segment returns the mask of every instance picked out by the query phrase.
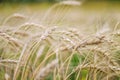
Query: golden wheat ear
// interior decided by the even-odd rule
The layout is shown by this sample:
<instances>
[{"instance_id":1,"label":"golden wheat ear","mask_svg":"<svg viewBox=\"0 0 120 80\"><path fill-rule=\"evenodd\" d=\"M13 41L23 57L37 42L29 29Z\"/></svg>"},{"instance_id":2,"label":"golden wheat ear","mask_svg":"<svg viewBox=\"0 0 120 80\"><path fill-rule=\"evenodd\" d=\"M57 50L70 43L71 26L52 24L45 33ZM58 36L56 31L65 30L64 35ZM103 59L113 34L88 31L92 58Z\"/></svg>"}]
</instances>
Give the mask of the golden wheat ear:
<instances>
[{"instance_id":1,"label":"golden wheat ear","mask_svg":"<svg viewBox=\"0 0 120 80\"><path fill-rule=\"evenodd\" d=\"M27 17L21 14L16 13L12 15L5 19L3 23L3 26L15 27L20 25L24 23L25 21L26 23Z\"/></svg>"},{"instance_id":2,"label":"golden wheat ear","mask_svg":"<svg viewBox=\"0 0 120 80\"><path fill-rule=\"evenodd\" d=\"M12 43L18 47L20 47L24 44L22 42L15 38L1 31L0 32L0 37L1 37L11 43Z\"/></svg>"}]
</instances>

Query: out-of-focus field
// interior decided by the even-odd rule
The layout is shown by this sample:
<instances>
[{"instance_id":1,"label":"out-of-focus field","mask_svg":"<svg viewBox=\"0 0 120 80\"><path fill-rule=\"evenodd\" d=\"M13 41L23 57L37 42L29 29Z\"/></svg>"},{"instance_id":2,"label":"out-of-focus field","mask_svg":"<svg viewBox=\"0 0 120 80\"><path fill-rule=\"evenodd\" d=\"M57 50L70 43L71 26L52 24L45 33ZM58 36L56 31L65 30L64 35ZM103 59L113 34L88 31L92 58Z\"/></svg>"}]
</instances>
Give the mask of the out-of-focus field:
<instances>
[{"instance_id":1,"label":"out-of-focus field","mask_svg":"<svg viewBox=\"0 0 120 80\"><path fill-rule=\"evenodd\" d=\"M44 13L43 12L47 10L50 6L51 5L53 4L45 3L35 3L31 4L33 3L24 4L20 3L21 4L17 3L12 3L14 4L10 3L1 3L0 6L0 21L1 23L4 19L5 18L15 13L25 14L28 15L26 14L31 15L33 15L33 17L36 13L40 15L38 16L42 16Z\"/></svg>"},{"instance_id":2,"label":"out-of-focus field","mask_svg":"<svg viewBox=\"0 0 120 80\"><path fill-rule=\"evenodd\" d=\"M79 26L88 24L89 26L88 28L92 29L94 29L90 27L90 26L98 22L101 20L105 20L109 22L110 19L120 19L120 2L112 1L114 2L101 1L97 2L83 2L82 5L78 6L71 7L67 6L68 7L63 6L59 6L51 11L47 16L45 21L43 23L42 21L46 14L48 9L54 4L50 3L37 3L25 4L19 3L21 4L12 4L8 3L0 4L0 25L4 20L5 18L15 13L19 13L24 15L27 16L33 20L39 23L46 24L50 25L48 26L58 25L63 26L64 23L64 26Z\"/></svg>"},{"instance_id":3,"label":"out-of-focus field","mask_svg":"<svg viewBox=\"0 0 120 80\"><path fill-rule=\"evenodd\" d=\"M25 4L19 3L21 4L15 3L1 3L0 6L0 80L120 80L120 2L98 1L100 2L89 2L69 1L65 1L58 3L35 3Z\"/></svg>"}]
</instances>

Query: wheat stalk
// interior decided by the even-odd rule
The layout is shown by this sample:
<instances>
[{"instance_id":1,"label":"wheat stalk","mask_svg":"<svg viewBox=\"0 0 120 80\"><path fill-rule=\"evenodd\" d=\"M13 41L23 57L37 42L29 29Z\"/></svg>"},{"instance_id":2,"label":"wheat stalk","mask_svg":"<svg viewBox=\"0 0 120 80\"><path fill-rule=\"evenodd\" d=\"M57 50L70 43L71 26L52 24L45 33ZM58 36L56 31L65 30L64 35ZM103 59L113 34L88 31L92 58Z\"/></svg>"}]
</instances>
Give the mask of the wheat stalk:
<instances>
[{"instance_id":1,"label":"wheat stalk","mask_svg":"<svg viewBox=\"0 0 120 80\"><path fill-rule=\"evenodd\" d=\"M15 64L19 62L17 60L5 59L4 60L0 60L0 63L14 63Z\"/></svg>"},{"instance_id":2,"label":"wheat stalk","mask_svg":"<svg viewBox=\"0 0 120 80\"><path fill-rule=\"evenodd\" d=\"M52 71L56 68L54 67L57 67L58 63L58 60L54 60L46 66L44 68L40 69L39 73L36 75L35 80L44 80L47 75Z\"/></svg>"}]
</instances>

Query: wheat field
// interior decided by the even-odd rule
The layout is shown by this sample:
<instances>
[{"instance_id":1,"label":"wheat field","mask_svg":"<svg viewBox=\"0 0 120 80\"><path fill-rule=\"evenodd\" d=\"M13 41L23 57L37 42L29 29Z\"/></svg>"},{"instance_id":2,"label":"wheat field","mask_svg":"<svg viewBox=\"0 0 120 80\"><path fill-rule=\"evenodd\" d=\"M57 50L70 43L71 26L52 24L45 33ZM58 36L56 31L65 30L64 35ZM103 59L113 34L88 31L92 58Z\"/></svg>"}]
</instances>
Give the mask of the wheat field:
<instances>
[{"instance_id":1,"label":"wheat field","mask_svg":"<svg viewBox=\"0 0 120 80\"><path fill-rule=\"evenodd\" d=\"M3 21L0 22L0 76L0 80L120 80L120 16L116 14L106 14L98 15L100 14L93 15L89 14L89 16L83 16L84 13L78 13L79 11L78 12L79 6L80 8L83 3L82 2L74 1L65 1L54 4L44 13L44 16L41 18L38 13L37 16L26 15L21 13L16 13L12 14L9 16L5 17ZM79 18L80 16L80 19L76 19Z\"/></svg>"}]
</instances>

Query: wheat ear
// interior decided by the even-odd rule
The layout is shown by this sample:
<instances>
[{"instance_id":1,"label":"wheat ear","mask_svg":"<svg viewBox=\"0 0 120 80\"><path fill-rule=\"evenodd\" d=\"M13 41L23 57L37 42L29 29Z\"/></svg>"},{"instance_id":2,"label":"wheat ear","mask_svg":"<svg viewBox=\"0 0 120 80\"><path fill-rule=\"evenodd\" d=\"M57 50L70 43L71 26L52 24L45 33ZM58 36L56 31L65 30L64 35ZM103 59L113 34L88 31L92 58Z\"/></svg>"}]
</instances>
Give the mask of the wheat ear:
<instances>
[{"instance_id":1,"label":"wheat ear","mask_svg":"<svg viewBox=\"0 0 120 80\"><path fill-rule=\"evenodd\" d=\"M1 31L0 32L0 36L7 40L11 43L13 43L18 47L20 47L24 44L22 42L15 38L14 38L11 36Z\"/></svg>"}]
</instances>

